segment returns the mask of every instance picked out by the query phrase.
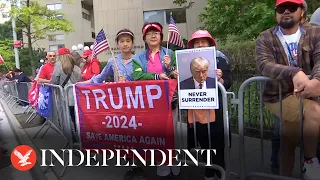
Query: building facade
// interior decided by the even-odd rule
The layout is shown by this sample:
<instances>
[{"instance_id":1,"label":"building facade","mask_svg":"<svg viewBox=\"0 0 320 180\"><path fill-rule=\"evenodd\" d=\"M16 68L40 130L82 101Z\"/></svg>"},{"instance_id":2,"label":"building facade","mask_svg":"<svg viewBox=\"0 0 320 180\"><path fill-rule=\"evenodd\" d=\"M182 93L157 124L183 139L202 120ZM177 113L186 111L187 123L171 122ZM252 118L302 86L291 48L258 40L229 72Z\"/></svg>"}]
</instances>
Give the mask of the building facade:
<instances>
[{"instance_id":1,"label":"building facade","mask_svg":"<svg viewBox=\"0 0 320 180\"><path fill-rule=\"evenodd\" d=\"M95 35L93 6L92 2L93 0L82 1L80 0L74 0L70 2L65 0L40 0L39 2L43 5L47 6L48 9L62 12L61 17L64 15L66 19L72 22L75 31L67 34L63 32L56 32L52 34L54 38L42 40L37 41L34 45L34 47L39 47L47 49L45 50L56 51L62 47L67 47L71 49L71 46L81 44L85 46L90 46L94 41Z\"/></svg>"},{"instance_id":2,"label":"building facade","mask_svg":"<svg viewBox=\"0 0 320 180\"><path fill-rule=\"evenodd\" d=\"M66 1L56 0L44 0L49 9L62 11L67 19L73 22L75 32L67 34L57 32L55 40L43 40L37 42L37 46L45 48L48 50L56 50L60 47L66 47L70 48L74 45L82 44L85 46L89 46L93 44L95 35L103 28L110 43L111 47L115 54L118 53L117 46L115 40L116 33L123 28L129 28L135 35L135 42L134 51L138 52L145 49L145 44L142 38L142 34L141 30L144 23L155 21L161 23L164 28L164 41L167 41L168 37L168 26L171 11L175 21L182 37L186 39L190 38L192 34L200 25L198 21L198 17L204 7L207 3L207 0L197 0L191 8L185 9L173 4L173 0L83 0L71 1L74 3L69 5ZM102 61L108 60L111 56L111 51L101 53L97 58Z\"/></svg>"}]
</instances>

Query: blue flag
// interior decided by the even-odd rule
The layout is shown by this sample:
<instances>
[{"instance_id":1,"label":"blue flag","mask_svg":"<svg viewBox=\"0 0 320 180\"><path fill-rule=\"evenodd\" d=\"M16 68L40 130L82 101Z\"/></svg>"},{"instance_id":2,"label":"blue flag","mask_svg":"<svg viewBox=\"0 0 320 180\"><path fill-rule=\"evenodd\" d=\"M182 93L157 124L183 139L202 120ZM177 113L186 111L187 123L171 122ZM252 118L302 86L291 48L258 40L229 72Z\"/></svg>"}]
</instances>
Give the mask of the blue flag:
<instances>
[{"instance_id":1,"label":"blue flag","mask_svg":"<svg viewBox=\"0 0 320 180\"><path fill-rule=\"evenodd\" d=\"M51 87L48 87L40 86L39 94L38 105L37 113L41 116L44 117L49 117L51 113L52 105L53 102L52 91Z\"/></svg>"}]
</instances>

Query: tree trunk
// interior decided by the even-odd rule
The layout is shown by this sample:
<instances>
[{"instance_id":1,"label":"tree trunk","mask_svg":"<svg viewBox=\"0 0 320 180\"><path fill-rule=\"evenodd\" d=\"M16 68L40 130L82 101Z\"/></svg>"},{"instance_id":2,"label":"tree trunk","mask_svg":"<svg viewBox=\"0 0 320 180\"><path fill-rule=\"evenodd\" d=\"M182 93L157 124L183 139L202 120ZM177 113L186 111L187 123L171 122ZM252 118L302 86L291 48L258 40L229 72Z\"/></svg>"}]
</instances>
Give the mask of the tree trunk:
<instances>
[{"instance_id":1,"label":"tree trunk","mask_svg":"<svg viewBox=\"0 0 320 180\"><path fill-rule=\"evenodd\" d=\"M32 39L31 34L31 23L30 19L31 19L29 16L29 22L28 20L29 24L27 26L27 32L28 44L29 58L31 65L32 76L35 77L36 75L34 62L33 57ZM31 6L30 5L30 0L27 0L27 7Z\"/></svg>"}]
</instances>

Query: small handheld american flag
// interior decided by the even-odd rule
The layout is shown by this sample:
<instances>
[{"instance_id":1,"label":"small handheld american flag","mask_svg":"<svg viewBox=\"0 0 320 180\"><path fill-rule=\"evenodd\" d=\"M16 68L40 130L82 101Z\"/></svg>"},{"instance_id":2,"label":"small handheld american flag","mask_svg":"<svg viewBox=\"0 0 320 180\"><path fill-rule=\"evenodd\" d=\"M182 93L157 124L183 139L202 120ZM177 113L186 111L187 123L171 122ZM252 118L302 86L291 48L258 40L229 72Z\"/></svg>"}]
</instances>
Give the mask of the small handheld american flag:
<instances>
[{"instance_id":1,"label":"small handheld american flag","mask_svg":"<svg viewBox=\"0 0 320 180\"><path fill-rule=\"evenodd\" d=\"M93 45L92 59L96 57L99 54L104 51L109 49L110 47L109 42L107 38L103 29L102 28L96 37L95 41Z\"/></svg>"},{"instance_id":2,"label":"small handheld american flag","mask_svg":"<svg viewBox=\"0 0 320 180\"><path fill-rule=\"evenodd\" d=\"M169 39L169 43L171 43L183 48L185 47L182 39L179 33L178 29L172 16L172 13L170 16L170 23L168 29L170 33L171 31Z\"/></svg>"}]
</instances>

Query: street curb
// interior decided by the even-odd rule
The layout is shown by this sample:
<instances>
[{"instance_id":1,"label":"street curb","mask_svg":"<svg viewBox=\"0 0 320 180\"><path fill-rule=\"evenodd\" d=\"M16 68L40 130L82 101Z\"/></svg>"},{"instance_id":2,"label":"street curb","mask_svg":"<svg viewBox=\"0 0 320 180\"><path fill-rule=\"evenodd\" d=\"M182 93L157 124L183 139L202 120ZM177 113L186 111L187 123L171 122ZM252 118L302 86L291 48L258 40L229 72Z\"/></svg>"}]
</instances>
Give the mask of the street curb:
<instances>
[{"instance_id":1,"label":"street curb","mask_svg":"<svg viewBox=\"0 0 320 180\"><path fill-rule=\"evenodd\" d=\"M3 99L0 99L0 102L2 106L4 112L8 119L9 124L13 132L18 143L19 144L23 144L27 145L31 147L36 151L37 157L37 163L30 171L29 169L29 173L33 180L49 180L43 171L41 170L40 163L41 158L39 149L32 141L24 129L19 128L20 126L20 124L10 109L4 101ZM60 180L60 178L56 177L54 178Z\"/></svg>"}]
</instances>

